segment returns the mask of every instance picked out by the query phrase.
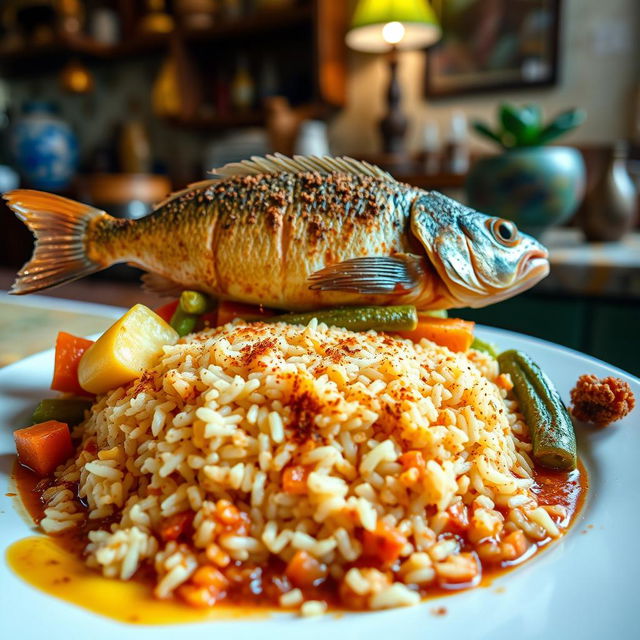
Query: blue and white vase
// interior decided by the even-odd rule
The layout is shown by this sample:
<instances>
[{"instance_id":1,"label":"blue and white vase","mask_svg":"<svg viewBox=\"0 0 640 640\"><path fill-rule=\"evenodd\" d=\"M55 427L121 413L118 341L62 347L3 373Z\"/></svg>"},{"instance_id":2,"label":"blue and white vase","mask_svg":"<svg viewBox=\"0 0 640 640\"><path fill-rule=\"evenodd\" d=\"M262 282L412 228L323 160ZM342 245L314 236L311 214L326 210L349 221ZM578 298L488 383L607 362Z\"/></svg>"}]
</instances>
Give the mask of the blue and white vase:
<instances>
[{"instance_id":1,"label":"blue and white vase","mask_svg":"<svg viewBox=\"0 0 640 640\"><path fill-rule=\"evenodd\" d=\"M15 124L12 134L12 147L17 165L25 181L29 186L39 189L53 191L65 189L74 177L78 163L78 141L70 126L56 114L55 104L44 101L31 101L24 104L22 115Z\"/></svg>"}]
</instances>

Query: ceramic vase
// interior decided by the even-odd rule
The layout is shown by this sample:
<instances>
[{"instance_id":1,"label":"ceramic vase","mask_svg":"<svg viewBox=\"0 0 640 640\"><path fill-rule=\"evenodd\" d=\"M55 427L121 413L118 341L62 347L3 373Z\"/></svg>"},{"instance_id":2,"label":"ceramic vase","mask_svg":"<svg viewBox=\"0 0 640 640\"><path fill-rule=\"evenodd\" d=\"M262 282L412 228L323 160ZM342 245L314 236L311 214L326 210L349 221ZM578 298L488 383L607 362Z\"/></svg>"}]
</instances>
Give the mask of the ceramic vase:
<instances>
[{"instance_id":1,"label":"ceramic vase","mask_svg":"<svg viewBox=\"0 0 640 640\"><path fill-rule=\"evenodd\" d=\"M522 231L538 237L548 228L566 222L574 213L582 201L585 187L585 166L582 156L578 150L568 147L533 147L510 150L500 155L481 159L471 168L466 181L467 202L470 206L482 212L514 221Z\"/></svg>"},{"instance_id":2,"label":"ceramic vase","mask_svg":"<svg viewBox=\"0 0 640 640\"><path fill-rule=\"evenodd\" d=\"M64 190L70 183L76 172L78 161L78 144L77 139L70 126L56 114L56 108L49 102L33 101L25 104L22 115L15 124L12 133L12 146L17 165L26 184L37 189L52 191Z\"/></svg>"}]
</instances>

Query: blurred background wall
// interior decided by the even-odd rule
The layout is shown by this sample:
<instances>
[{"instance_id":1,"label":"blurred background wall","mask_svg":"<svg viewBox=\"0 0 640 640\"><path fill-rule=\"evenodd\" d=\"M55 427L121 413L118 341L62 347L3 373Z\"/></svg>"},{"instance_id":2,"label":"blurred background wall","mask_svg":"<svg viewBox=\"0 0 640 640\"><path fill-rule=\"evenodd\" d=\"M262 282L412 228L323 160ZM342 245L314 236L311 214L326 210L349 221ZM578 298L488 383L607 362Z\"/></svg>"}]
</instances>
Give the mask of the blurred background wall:
<instances>
[{"instance_id":1,"label":"blurred background wall","mask_svg":"<svg viewBox=\"0 0 640 640\"><path fill-rule=\"evenodd\" d=\"M569 143L607 143L627 137L639 127L637 108L640 74L640 3L635 0L566 0L562 5L559 82L550 88L492 92L452 98L424 99L425 54L419 51L401 53L400 73L406 110L411 114L411 130L407 139L415 150L420 144L419 129L425 121L435 121L443 132L447 130L452 110L459 109L470 117L493 118L496 106L500 101L534 102L550 113L573 105L584 107L588 114L587 121L564 140ZM385 111L383 88L387 80L387 69L383 58L350 51L346 109L336 119L330 132L337 152L376 152L380 143L376 133L376 123ZM473 137L471 143L484 149L490 148L480 139Z\"/></svg>"}]
</instances>

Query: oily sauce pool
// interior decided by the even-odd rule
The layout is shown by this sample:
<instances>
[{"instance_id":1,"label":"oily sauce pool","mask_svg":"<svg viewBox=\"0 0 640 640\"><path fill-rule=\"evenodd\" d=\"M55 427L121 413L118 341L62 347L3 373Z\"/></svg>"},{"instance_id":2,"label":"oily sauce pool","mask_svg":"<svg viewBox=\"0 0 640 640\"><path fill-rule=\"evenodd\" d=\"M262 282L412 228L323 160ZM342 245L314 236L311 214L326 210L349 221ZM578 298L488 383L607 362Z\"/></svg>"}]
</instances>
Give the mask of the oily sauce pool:
<instances>
[{"instance_id":1,"label":"oily sauce pool","mask_svg":"<svg viewBox=\"0 0 640 640\"><path fill-rule=\"evenodd\" d=\"M130 581L109 579L86 567L82 559L82 550L87 541L72 533L58 537L32 536L18 541L9 547L6 556L8 564L17 575L39 590L94 612L119 621L134 624L172 624L225 619L266 616L276 608L263 606L264 599L247 591L244 599L235 597L231 604L222 602L209 609L195 609L175 600L161 601L153 597L150 580L146 579L142 572ZM569 473L537 470L535 474L539 504L561 504L568 509L568 519L573 523L584 501L588 484L585 468L580 464L578 469ZM44 516L37 486L39 477L16 463L14 470L14 478L19 496L30 517L37 523ZM484 568L480 586L488 586L497 577L513 569L514 565L506 567ZM319 588L306 596L316 598L322 598L335 605L336 601L329 588ZM456 590L430 587L423 595L427 598L453 594ZM536 544L516 565L531 557L549 544L549 538Z\"/></svg>"}]
</instances>

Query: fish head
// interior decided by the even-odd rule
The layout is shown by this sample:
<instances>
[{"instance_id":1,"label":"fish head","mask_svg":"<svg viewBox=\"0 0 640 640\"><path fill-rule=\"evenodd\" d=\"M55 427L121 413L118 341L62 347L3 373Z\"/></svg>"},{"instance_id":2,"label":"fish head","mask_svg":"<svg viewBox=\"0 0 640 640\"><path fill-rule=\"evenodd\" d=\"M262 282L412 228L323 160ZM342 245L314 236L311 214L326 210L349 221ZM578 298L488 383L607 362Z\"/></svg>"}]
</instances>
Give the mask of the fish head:
<instances>
[{"instance_id":1,"label":"fish head","mask_svg":"<svg viewBox=\"0 0 640 640\"><path fill-rule=\"evenodd\" d=\"M534 238L520 231L512 221L485 215L436 192L428 192L417 198L411 211L411 230L420 242L449 293L455 307L482 307L511 297L532 287L549 273L548 250Z\"/></svg>"}]
</instances>

